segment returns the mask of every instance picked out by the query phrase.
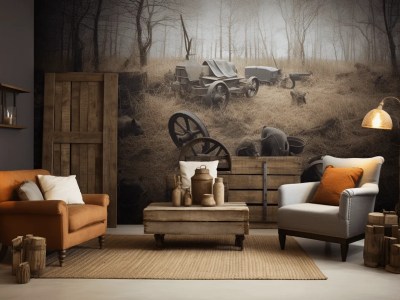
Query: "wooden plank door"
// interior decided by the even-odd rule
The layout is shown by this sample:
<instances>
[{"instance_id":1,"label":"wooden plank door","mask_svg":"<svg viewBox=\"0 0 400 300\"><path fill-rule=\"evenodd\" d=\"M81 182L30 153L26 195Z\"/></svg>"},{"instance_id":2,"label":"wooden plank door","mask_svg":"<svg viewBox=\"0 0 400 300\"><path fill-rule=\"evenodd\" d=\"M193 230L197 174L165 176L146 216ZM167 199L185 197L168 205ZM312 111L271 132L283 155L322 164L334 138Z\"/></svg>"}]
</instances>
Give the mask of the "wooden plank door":
<instances>
[{"instance_id":1,"label":"wooden plank door","mask_svg":"<svg viewBox=\"0 0 400 300\"><path fill-rule=\"evenodd\" d=\"M58 176L76 175L82 193L105 193L110 195L110 204L108 208L108 227L116 227L117 219L117 121L118 99L118 75L113 73L46 73L45 78L43 133L43 168Z\"/></svg>"}]
</instances>

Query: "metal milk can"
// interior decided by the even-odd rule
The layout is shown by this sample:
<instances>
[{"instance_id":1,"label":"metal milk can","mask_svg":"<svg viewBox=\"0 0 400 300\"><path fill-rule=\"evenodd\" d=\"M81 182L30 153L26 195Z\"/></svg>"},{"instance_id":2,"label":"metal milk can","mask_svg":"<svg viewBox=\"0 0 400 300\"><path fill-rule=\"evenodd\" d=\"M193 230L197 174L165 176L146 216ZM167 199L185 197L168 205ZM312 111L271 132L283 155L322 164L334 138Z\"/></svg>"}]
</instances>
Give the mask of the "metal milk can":
<instances>
[{"instance_id":1,"label":"metal milk can","mask_svg":"<svg viewBox=\"0 0 400 300\"><path fill-rule=\"evenodd\" d=\"M192 197L192 201L194 205L198 205L201 204L202 196L205 194L212 194L213 177L210 175L209 170L205 165L201 166L195 170L195 173L191 179Z\"/></svg>"}]
</instances>

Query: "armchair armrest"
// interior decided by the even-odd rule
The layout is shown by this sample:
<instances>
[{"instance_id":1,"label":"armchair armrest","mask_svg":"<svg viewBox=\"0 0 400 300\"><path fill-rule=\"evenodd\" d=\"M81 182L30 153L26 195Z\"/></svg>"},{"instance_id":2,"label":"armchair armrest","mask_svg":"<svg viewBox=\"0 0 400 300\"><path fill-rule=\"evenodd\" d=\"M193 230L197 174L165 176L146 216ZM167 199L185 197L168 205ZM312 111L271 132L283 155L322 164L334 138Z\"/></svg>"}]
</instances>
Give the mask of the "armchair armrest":
<instances>
[{"instance_id":1,"label":"armchair armrest","mask_svg":"<svg viewBox=\"0 0 400 300\"><path fill-rule=\"evenodd\" d=\"M283 184L278 189L279 198L278 196L278 208L286 205L308 202L310 198L315 192L320 182L305 182L305 183Z\"/></svg>"},{"instance_id":2,"label":"armchair armrest","mask_svg":"<svg viewBox=\"0 0 400 300\"><path fill-rule=\"evenodd\" d=\"M65 202L61 200L51 200L29 201L23 201L17 200L19 201L5 201L0 203L0 215L5 214L16 214L49 215L58 215L67 214L67 207Z\"/></svg>"},{"instance_id":3,"label":"armchair armrest","mask_svg":"<svg viewBox=\"0 0 400 300\"><path fill-rule=\"evenodd\" d=\"M371 213L374 209L376 195L378 194L379 188L377 184L371 183L367 183L362 186L357 188L346 189L342 192L339 204L339 214L342 219L347 220L353 219L356 214L363 215L367 216L370 211Z\"/></svg>"},{"instance_id":4,"label":"armchair armrest","mask_svg":"<svg viewBox=\"0 0 400 300\"><path fill-rule=\"evenodd\" d=\"M82 194L83 200L85 203L86 204L90 204L94 205L105 206L105 207L109 205L109 195L107 194Z\"/></svg>"}]
</instances>

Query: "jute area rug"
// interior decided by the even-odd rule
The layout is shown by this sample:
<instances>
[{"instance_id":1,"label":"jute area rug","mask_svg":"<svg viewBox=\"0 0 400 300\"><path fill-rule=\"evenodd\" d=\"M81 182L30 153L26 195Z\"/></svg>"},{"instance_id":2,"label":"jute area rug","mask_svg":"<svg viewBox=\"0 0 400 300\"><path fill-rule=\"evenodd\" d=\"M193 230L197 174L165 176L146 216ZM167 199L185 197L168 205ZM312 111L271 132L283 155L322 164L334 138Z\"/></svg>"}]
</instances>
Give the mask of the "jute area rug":
<instances>
[{"instance_id":1,"label":"jute area rug","mask_svg":"<svg viewBox=\"0 0 400 300\"><path fill-rule=\"evenodd\" d=\"M195 280L218 279L222 280L233 279L244 280L259 279L268 280L272 279L291 280L322 280L326 278L313 261L291 236L287 238L285 251L280 250L278 236L247 235L244 244L244 251L234 246L234 236L178 236L166 235L164 248L157 248L152 235L107 235L104 249L99 249L97 239L93 240L67 251L67 256L63 267L59 267L56 252L47 257L47 265L40 278L78 278L101 279L190 279Z\"/></svg>"}]
</instances>

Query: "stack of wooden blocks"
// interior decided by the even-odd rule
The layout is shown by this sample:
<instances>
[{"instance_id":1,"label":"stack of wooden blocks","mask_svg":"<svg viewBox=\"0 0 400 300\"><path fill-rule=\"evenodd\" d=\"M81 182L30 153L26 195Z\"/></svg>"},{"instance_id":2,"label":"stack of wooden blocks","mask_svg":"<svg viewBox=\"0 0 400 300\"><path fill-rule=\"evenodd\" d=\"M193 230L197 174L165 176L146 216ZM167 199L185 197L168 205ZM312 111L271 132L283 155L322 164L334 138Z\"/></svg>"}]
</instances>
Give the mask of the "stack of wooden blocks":
<instances>
[{"instance_id":1,"label":"stack of wooden blocks","mask_svg":"<svg viewBox=\"0 0 400 300\"><path fill-rule=\"evenodd\" d=\"M388 271L394 273L400 273L400 239L399 218L394 211L380 213L376 212L368 214L368 226L366 224L364 250L364 264L369 267L383 267Z\"/></svg>"},{"instance_id":2,"label":"stack of wooden blocks","mask_svg":"<svg viewBox=\"0 0 400 300\"><path fill-rule=\"evenodd\" d=\"M24 237L20 235L12 240L12 250L13 254L12 261L12 274L16 275L16 279L17 283L26 283L30 281L31 275L35 276L39 276L41 271L45 268L46 262L46 242L45 238L41 237L36 237L30 234L29 234Z\"/></svg>"}]
</instances>

